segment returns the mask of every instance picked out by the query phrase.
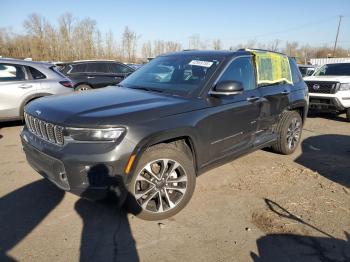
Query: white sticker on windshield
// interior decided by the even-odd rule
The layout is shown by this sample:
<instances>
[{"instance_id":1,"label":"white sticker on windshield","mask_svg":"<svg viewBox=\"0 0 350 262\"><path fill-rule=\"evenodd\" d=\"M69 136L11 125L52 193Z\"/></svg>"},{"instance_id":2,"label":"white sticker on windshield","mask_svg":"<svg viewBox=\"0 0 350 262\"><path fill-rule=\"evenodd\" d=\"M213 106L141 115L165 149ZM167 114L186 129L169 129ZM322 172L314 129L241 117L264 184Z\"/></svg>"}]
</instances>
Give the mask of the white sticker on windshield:
<instances>
[{"instance_id":1,"label":"white sticker on windshield","mask_svg":"<svg viewBox=\"0 0 350 262\"><path fill-rule=\"evenodd\" d=\"M212 66L213 62L205 61L197 60L193 60L188 64L191 65L205 67L209 68L210 67Z\"/></svg>"}]
</instances>

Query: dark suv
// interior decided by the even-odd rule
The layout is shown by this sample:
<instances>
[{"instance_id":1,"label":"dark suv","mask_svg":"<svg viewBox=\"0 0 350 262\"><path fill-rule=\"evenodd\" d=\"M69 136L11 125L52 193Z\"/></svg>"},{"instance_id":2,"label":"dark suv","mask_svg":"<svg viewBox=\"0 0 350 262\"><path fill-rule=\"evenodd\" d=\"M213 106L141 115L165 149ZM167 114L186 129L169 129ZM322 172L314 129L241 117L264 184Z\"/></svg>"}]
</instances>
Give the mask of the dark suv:
<instances>
[{"instance_id":1,"label":"dark suv","mask_svg":"<svg viewBox=\"0 0 350 262\"><path fill-rule=\"evenodd\" d=\"M139 69L116 87L108 87L102 90L86 92L76 95L68 95L42 99L27 105L25 114L26 124L21 134L24 151L31 166L62 189L93 199L105 197L110 192L119 197L122 203L128 193L141 211L139 217L149 220L163 219L179 212L189 202L195 187L196 176L215 166L261 148L270 147L276 152L287 154L293 153L299 142L308 106L308 96L306 87L294 60L282 55L287 66L285 72L289 74L290 82L282 81L273 83L257 84L258 75L255 63L255 53L248 51L186 51L158 57ZM267 76L273 72L275 63L265 58L264 63ZM130 192L123 193L125 187Z\"/></svg>"},{"instance_id":2,"label":"dark suv","mask_svg":"<svg viewBox=\"0 0 350 262\"><path fill-rule=\"evenodd\" d=\"M136 70L131 67L121 63L113 61L102 61L98 60L96 61L90 60L88 61L78 61L70 63L64 63L58 64L61 72L75 82L75 91L81 91L88 90L94 88L98 88L105 87L111 85L116 85L133 72Z\"/></svg>"}]
</instances>

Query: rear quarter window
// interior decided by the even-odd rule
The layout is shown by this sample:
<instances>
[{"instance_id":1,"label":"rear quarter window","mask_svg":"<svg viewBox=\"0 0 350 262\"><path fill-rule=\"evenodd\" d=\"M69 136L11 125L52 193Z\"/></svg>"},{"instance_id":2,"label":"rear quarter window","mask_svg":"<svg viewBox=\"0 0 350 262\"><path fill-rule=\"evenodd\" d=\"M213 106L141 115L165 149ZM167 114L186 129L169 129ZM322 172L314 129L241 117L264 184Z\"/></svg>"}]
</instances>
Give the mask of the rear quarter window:
<instances>
[{"instance_id":1,"label":"rear quarter window","mask_svg":"<svg viewBox=\"0 0 350 262\"><path fill-rule=\"evenodd\" d=\"M46 77L43 73L36 69L32 67L28 66L29 71L32 77L32 79L36 80L41 79L45 79Z\"/></svg>"},{"instance_id":2,"label":"rear quarter window","mask_svg":"<svg viewBox=\"0 0 350 262\"><path fill-rule=\"evenodd\" d=\"M126 66L116 63L110 63L109 65L111 73L121 74L130 73L134 71L130 68Z\"/></svg>"},{"instance_id":3,"label":"rear quarter window","mask_svg":"<svg viewBox=\"0 0 350 262\"><path fill-rule=\"evenodd\" d=\"M86 72L86 66L87 68L86 64L73 64L68 66L70 67L67 71L68 75L69 74L79 73Z\"/></svg>"}]
</instances>

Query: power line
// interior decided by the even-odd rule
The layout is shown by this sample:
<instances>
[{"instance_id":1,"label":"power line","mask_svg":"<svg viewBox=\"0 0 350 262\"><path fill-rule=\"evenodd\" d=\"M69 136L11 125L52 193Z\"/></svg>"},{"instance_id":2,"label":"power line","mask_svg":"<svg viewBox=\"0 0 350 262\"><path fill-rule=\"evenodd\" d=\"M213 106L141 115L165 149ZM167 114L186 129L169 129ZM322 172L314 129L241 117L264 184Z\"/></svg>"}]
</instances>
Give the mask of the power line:
<instances>
[{"instance_id":1,"label":"power line","mask_svg":"<svg viewBox=\"0 0 350 262\"><path fill-rule=\"evenodd\" d=\"M339 17L339 22L337 30L335 42L333 52L333 58L335 55L335 53L338 39L340 27L342 18L341 14Z\"/></svg>"}]
</instances>

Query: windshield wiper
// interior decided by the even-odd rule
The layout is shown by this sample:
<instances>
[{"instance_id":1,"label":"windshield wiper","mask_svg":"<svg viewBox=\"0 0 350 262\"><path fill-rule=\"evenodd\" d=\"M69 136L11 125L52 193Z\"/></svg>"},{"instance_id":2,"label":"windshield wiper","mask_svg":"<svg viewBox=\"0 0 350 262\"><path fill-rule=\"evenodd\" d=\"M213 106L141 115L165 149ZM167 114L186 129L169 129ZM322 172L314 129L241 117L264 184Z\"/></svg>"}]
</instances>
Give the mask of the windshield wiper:
<instances>
[{"instance_id":1,"label":"windshield wiper","mask_svg":"<svg viewBox=\"0 0 350 262\"><path fill-rule=\"evenodd\" d=\"M158 89L148 88L150 87L136 86L131 86L133 87L128 87L132 89L142 90L150 92L156 92L163 93L163 91Z\"/></svg>"}]
</instances>

